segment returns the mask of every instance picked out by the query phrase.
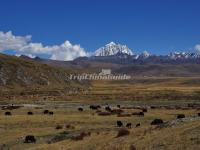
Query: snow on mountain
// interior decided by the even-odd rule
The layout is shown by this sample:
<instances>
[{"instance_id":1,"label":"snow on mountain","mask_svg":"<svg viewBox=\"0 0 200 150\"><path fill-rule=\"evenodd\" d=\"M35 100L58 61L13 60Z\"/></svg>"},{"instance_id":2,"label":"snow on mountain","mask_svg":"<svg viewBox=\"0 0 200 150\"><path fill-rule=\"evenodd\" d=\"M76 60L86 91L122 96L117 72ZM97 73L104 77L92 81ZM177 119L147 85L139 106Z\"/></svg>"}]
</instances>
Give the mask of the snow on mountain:
<instances>
[{"instance_id":1,"label":"snow on mountain","mask_svg":"<svg viewBox=\"0 0 200 150\"><path fill-rule=\"evenodd\" d=\"M144 52L140 54L140 57L144 58L148 58L151 54L147 51L144 51Z\"/></svg>"},{"instance_id":2,"label":"snow on mountain","mask_svg":"<svg viewBox=\"0 0 200 150\"><path fill-rule=\"evenodd\" d=\"M160 56L152 55L147 51L145 51L140 54L134 54L131 49L130 49L125 45L117 44L113 42L109 42L111 43L105 45L105 46L98 49L94 52L93 56L113 56L117 58L122 59L129 59L130 61L135 60L143 60L149 58L150 58L149 61L156 58L165 59L177 60L177 61L181 60L186 60L199 59L200 57L200 53L190 52L175 52L171 53L168 55L164 55ZM113 59L113 57L112 58L108 57L111 59Z\"/></svg>"},{"instance_id":3,"label":"snow on mountain","mask_svg":"<svg viewBox=\"0 0 200 150\"><path fill-rule=\"evenodd\" d=\"M182 52L172 52L174 53L170 53L169 57L172 59L189 59L200 58L200 55L197 53Z\"/></svg>"},{"instance_id":4,"label":"snow on mountain","mask_svg":"<svg viewBox=\"0 0 200 150\"><path fill-rule=\"evenodd\" d=\"M115 55L119 53L131 55L133 55L133 54L132 50L127 47L126 45L122 45L114 43L115 42L110 42L110 43L105 45L105 46L100 48L96 50L94 55L97 56L108 56Z\"/></svg>"}]
</instances>

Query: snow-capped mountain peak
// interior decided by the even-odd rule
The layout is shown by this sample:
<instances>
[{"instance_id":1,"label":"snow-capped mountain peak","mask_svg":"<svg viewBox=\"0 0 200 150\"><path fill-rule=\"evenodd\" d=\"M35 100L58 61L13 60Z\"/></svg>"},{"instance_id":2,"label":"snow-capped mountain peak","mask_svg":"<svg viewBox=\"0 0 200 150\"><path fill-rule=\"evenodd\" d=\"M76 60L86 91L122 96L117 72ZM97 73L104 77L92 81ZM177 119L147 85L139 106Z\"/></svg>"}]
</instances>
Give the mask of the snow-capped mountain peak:
<instances>
[{"instance_id":1,"label":"snow-capped mountain peak","mask_svg":"<svg viewBox=\"0 0 200 150\"><path fill-rule=\"evenodd\" d=\"M151 55L148 51L144 51L141 55L143 58L147 58Z\"/></svg>"},{"instance_id":2,"label":"snow-capped mountain peak","mask_svg":"<svg viewBox=\"0 0 200 150\"><path fill-rule=\"evenodd\" d=\"M105 45L108 46L116 45L116 43L112 41L113 42L111 42Z\"/></svg>"},{"instance_id":3,"label":"snow-capped mountain peak","mask_svg":"<svg viewBox=\"0 0 200 150\"><path fill-rule=\"evenodd\" d=\"M183 52L172 52L174 53L170 53L169 57L172 59L189 59L200 58L200 55L197 53Z\"/></svg>"},{"instance_id":4,"label":"snow-capped mountain peak","mask_svg":"<svg viewBox=\"0 0 200 150\"><path fill-rule=\"evenodd\" d=\"M105 46L100 48L95 51L95 56L108 56L115 55L119 53L131 55L133 55L133 53L131 49L130 49L125 45L117 44L113 42L111 42L105 45Z\"/></svg>"}]
</instances>

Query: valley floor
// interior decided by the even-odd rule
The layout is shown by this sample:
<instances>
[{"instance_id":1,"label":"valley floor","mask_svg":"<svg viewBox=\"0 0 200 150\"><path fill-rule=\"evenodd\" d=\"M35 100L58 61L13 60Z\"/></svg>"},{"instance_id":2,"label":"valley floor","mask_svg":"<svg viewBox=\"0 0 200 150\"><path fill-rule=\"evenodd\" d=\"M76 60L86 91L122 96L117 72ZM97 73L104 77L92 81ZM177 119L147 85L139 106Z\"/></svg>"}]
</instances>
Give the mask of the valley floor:
<instances>
[{"instance_id":1,"label":"valley floor","mask_svg":"<svg viewBox=\"0 0 200 150\"><path fill-rule=\"evenodd\" d=\"M8 150L6 149L17 150L27 149L36 150L95 150L134 150L133 146L138 150L200 150L200 118L197 113L200 113L200 77L161 78L147 77L140 78L139 77L128 81L95 81L91 82L89 88L77 91L73 90L70 92L63 89L52 89L49 87L37 90L29 88L22 91L14 89L6 89L4 94L1 90L0 99L1 106L9 104L19 104L24 106L17 109L9 110L0 109L0 150ZM113 109L120 109L116 107L119 103L125 115L111 114L100 116L99 111L106 112L104 107L108 104ZM36 143L24 143L26 135L34 135L36 139ZM155 118L159 118L164 121L164 125L150 125ZM142 107L148 108L143 116L131 115L135 112L141 112ZM118 132L124 128L128 131L127 135L117 137ZM91 110L88 105L101 105L101 109L97 110ZM42 114L46 109L53 111L54 115ZM186 118L180 119L176 119L178 114L185 114ZM124 127L117 127L117 121L122 121ZM5 111L9 111L13 114L10 116L5 115ZM131 123L133 128L128 128L124 125ZM27 115L28 110L34 113L32 115ZM83 108L83 111L78 111L79 107ZM141 123L139 127L135 127L137 123ZM82 137L79 135L85 135Z\"/></svg>"},{"instance_id":2,"label":"valley floor","mask_svg":"<svg viewBox=\"0 0 200 150\"><path fill-rule=\"evenodd\" d=\"M4 150L8 149L17 150L27 149L36 150L54 150L58 149L69 150L129 150L132 144L138 150L181 150L196 150L200 149L200 117L198 116L199 110L197 109L175 109L159 108L153 109L149 108L144 114L144 117L131 115L129 116L119 117L118 115L114 114L106 116L99 116L96 110L92 110L85 106L84 110L82 112L78 111L76 107L72 108L66 108L40 107L22 107L11 111L12 115L10 116L5 116L4 114L6 110L0 110L0 149ZM25 135L34 135L36 139L36 143L24 143ZM150 125L155 118L162 118L166 125ZM125 114L129 114L140 111L140 109L122 108ZM117 137L118 131L123 128L124 128L130 132L128 135ZM73 139L84 132L84 133L90 133L82 139ZM53 111L54 115L46 115L42 113L46 109ZM117 127L116 121L121 120L124 125L124 127ZM185 114L186 118L180 119L176 119L178 114ZM132 123L132 128L126 128L125 125L128 123ZM33 112L33 115L27 115L28 110L29 111ZM135 127L137 123L141 123L139 127ZM103 106L100 110L104 112ZM56 129L59 125L61 129ZM116 105L111 108L116 108Z\"/></svg>"},{"instance_id":3,"label":"valley floor","mask_svg":"<svg viewBox=\"0 0 200 150\"><path fill-rule=\"evenodd\" d=\"M136 77L131 80L117 81L91 81L86 87L84 82L81 83L83 88L77 87L79 88L65 88L67 89L53 87L49 86L40 88L33 88L29 87L21 89L22 88L9 88L5 89L1 88L0 95L0 104L4 104L19 103L19 104L26 103L40 104L55 103L80 103L84 104L99 103L118 103L137 104L180 104L197 102L198 104L200 101L200 77L140 77Z\"/></svg>"}]
</instances>

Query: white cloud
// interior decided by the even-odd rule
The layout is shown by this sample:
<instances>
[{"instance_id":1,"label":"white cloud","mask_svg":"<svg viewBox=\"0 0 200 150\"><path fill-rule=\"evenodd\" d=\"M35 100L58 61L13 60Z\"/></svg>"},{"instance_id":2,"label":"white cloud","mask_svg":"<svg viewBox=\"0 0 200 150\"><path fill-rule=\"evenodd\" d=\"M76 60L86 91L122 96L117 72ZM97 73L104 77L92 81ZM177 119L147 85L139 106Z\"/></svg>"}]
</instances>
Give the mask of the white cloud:
<instances>
[{"instance_id":1,"label":"white cloud","mask_svg":"<svg viewBox=\"0 0 200 150\"><path fill-rule=\"evenodd\" d=\"M34 58L37 57L31 54L22 54L29 57L30 58ZM19 57L23 55L21 54L15 54L15 56Z\"/></svg>"},{"instance_id":2,"label":"white cloud","mask_svg":"<svg viewBox=\"0 0 200 150\"><path fill-rule=\"evenodd\" d=\"M50 48L53 52L54 51L53 55L51 56L51 60L52 59L56 60L60 58L60 59L65 60L71 60L77 57L78 56L86 56L86 53L83 48L80 47L80 45L72 45L69 41L65 41L64 43L59 46L54 46ZM70 55L67 54L71 53L70 54Z\"/></svg>"},{"instance_id":3,"label":"white cloud","mask_svg":"<svg viewBox=\"0 0 200 150\"><path fill-rule=\"evenodd\" d=\"M195 46L195 50L200 53L200 44L198 44Z\"/></svg>"},{"instance_id":4,"label":"white cloud","mask_svg":"<svg viewBox=\"0 0 200 150\"><path fill-rule=\"evenodd\" d=\"M42 43L32 43L31 41L31 37L30 35L24 36L17 36L13 35L11 31L10 31L6 33L2 32L0 32L0 51L11 50L15 50L18 55L19 55L23 54L32 56L33 55L46 54L50 56L50 59L59 60L72 60L75 58L82 56L86 56L87 54L83 48L79 45L72 45L69 41L65 41L64 43L60 45L45 46L44 47Z\"/></svg>"},{"instance_id":5,"label":"white cloud","mask_svg":"<svg viewBox=\"0 0 200 150\"><path fill-rule=\"evenodd\" d=\"M0 32L0 51L2 51L10 49L19 49L24 46L27 45L28 42L31 41L31 37L30 35L26 36L22 37L24 36L14 36L10 30L9 32L5 33L4 32Z\"/></svg>"}]
</instances>

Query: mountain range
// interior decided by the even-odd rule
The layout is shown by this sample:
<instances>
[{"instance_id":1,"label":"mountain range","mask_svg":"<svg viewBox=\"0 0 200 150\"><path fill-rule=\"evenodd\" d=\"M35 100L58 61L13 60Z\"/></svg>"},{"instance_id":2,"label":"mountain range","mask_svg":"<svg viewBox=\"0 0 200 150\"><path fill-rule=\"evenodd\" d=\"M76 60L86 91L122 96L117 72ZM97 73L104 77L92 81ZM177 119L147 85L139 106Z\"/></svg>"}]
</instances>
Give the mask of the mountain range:
<instances>
[{"instance_id":1,"label":"mountain range","mask_svg":"<svg viewBox=\"0 0 200 150\"><path fill-rule=\"evenodd\" d=\"M125 45L117 44L113 42L110 42L110 43L98 49L89 57L80 57L75 59L74 62L82 61L82 62L87 60L88 61L93 61L110 63L121 64L187 64L185 63L199 64L200 62L200 55L198 52L194 53L188 52L175 52L171 53L168 55L157 55L151 54L147 51L144 51L144 52L140 54L136 54L129 48Z\"/></svg>"},{"instance_id":2,"label":"mountain range","mask_svg":"<svg viewBox=\"0 0 200 150\"><path fill-rule=\"evenodd\" d=\"M183 64L188 63L199 64L200 62L200 53L198 52L173 52L167 55L159 55L151 54L147 51L142 52L141 54L137 54L131 50L128 46L114 43L115 42L111 42L93 52L90 56L80 57L77 58L72 61L65 61L67 64L67 62L71 62L78 63L79 61L83 62L86 61L110 63L121 64ZM61 62L65 62L63 61L59 61L47 59L45 61L57 63ZM44 60L44 59L37 57L33 58L39 61ZM21 57L27 58L28 56L21 55Z\"/></svg>"},{"instance_id":3,"label":"mountain range","mask_svg":"<svg viewBox=\"0 0 200 150\"><path fill-rule=\"evenodd\" d=\"M72 61L60 61L48 59L43 59L38 57L32 58L22 55L19 57L0 54L0 85L2 88L7 87L16 87L18 88L26 86L27 87L36 87L55 86L56 88L61 87L66 87L73 85L82 85L78 83L66 80L66 76L72 73L96 73L100 72L102 68L107 68L112 70L112 73L123 74L128 74L139 77L149 76L150 77L156 77L160 76L175 77L180 76L184 77L189 76L200 76L200 54L196 53L178 52L171 53L168 55L161 55L159 56L150 54L146 51L140 54L136 54L129 48L126 45L116 44L112 42L97 50L92 56L88 57L81 57L77 58Z\"/></svg>"},{"instance_id":4,"label":"mountain range","mask_svg":"<svg viewBox=\"0 0 200 150\"><path fill-rule=\"evenodd\" d=\"M96 50L93 56L115 56L113 55L119 56L120 54L123 55L127 55L131 56L135 59L145 59L152 56L156 56L157 55L152 55L147 51L142 52L144 53L138 54L134 54L134 52L129 48L125 45L117 44L113 42L109 42L111 43L105 45L105 46L100 48ZM159 56L162 57L168 57L170 59L193 59L200 58L200 54L197 52L198 53L182 52L174 52L167 55Z\"/></svg>"}]
</instances>

